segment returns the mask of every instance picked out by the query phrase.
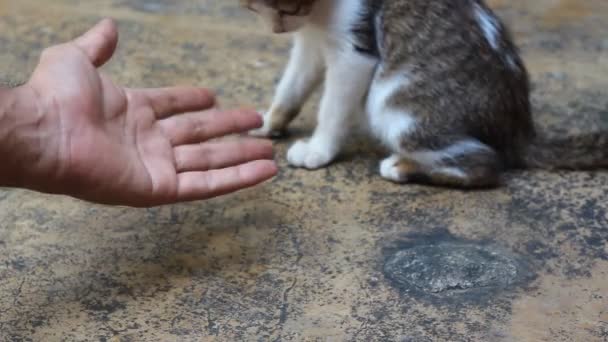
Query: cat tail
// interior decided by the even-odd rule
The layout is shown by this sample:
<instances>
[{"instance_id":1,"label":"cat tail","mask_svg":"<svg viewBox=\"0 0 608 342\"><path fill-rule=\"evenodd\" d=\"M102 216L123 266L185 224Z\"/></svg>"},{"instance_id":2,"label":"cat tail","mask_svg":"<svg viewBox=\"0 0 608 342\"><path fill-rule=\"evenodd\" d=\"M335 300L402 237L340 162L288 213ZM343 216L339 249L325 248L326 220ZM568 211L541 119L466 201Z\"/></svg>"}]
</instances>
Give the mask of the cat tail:
<instances>
[{"instance_id":1,"label":"cat tail","mask_svg":"<svg viewBox=\"0 0 608 342\"><path fill-rule=\"evenodd\" d=\"M608 168L608 132L598 132L568 137L551 139L540 137L535 138L523 153L522 160L524 168L530 168L554 170L590 170Z\"/></svg>"}]
</instances>

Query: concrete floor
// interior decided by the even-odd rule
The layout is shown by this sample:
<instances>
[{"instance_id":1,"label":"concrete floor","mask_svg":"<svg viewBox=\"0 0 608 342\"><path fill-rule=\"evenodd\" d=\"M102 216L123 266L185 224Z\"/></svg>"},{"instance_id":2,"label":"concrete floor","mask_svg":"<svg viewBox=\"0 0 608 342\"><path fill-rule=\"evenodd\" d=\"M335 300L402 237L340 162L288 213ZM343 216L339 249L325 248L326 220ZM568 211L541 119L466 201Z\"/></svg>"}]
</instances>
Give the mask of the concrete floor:
<instances>
[{"instance_id":1,"label":"concrete floor","mask_svg":"<svg viewBox=\"0 0 608 342\"><path fill-rule=\"evenodd\" d=\"M259 188L212 201L144 210L93 206L69 199L11 190L0 190L0 340L5 341L572 341L608 341L608 173L525 172L508 174L505 186L497 190L468 193L420 186L398 186L384 182L376 173L376 161L382 154L368 141L358 136L340 162L322 171L310 172L287 168L283 156L289 141L277 141L282 172L274 181ZM106 69L116 80L135 87L198 83L218 90L224 107L245 105L266 106L288 51L288 41L262 33L253 17L235 7L236 1L206 0L0 0L0 82L15 83L26 79L43 47L71 38L105 15L118 19L122 39L117 56ZM512 27L534 79L534 104L539 126L560 134L608 128L608 1L602 0L494 0L490 3ZM424 288L408 289L393 281L383 265L396 250L410 246L448 242L490 247L521 261L515 273L526 276L501 286L429 293ZM314 103L294 126L295 136L312 130Z\"/></svg>"}]
</instances>

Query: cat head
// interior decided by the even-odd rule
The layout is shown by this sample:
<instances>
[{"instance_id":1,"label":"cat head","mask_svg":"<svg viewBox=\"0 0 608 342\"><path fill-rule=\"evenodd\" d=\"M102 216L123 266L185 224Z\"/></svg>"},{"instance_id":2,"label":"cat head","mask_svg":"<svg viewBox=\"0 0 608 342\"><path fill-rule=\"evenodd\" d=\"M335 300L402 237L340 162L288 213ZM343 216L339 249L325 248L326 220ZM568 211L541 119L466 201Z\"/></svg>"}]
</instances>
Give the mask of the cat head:
<instances>
[{"instance_id":1,"label":"cat head","mask_svg":"<svg viewBox=\"0 0 608 342\"><path fill-rule=\"evenodd\" d=\"M283 33L292 32L297 30L306 24L308 17L311 13L314 5L317 0L240 0L240 5L258 14L262 19L266 23L271 27L274 33Z\"/></svg>"}]
</instances>

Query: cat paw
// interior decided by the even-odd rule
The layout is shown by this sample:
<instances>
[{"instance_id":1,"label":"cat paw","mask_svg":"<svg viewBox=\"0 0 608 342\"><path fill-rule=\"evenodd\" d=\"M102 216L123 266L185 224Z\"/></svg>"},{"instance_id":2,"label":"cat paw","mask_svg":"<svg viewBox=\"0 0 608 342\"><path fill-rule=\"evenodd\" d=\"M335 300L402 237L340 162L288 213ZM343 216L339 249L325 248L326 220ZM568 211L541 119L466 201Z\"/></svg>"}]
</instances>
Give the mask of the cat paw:
<instances>
[{"instance_id":1,"label":"cat paw","mask_svg":"<svg viewBox=\"0 0 608 342\"><path fill-rule=\"evenodd\" d=\"M313 170L321 168L329 164L335 158L335 153L333 153L326 146L310 141L299 140L289 150L287 154L287 159L289 164L296 167L299 167Z\"/></svg>"},{"instance_id":2,"label":"cat paw","mask_svg":"<svg viewBox=\"0 0 608 342\"><path fill-rule=\"evenodd\" d=\"M263 123L261 127L256 129L250 130L247 134L253 137L266 138L270 138L272 135L272 130L270 126L270 119L268 114L264 114L263 117Z\"/></svg>"},{"instance_id":3,"label":"cat paw","mask_svg":"<svg viewBox=\"0 0 608 342\"><path fill-rule=\"evenodd\" d=\"M285 132L282 130L273 129L270 124L271 120L269 115L265 114L263 118L263 126L257 129L251 130L248 133L249 136L261 138L268 138L275 139L280 138L285 136Z\"/></svg>"},{"instance_id":4,"label":"cat paw","mask_svg":"<svg viewBox=\"0 0 608 342\"><path fill-rule=\"evenodd\" d=\"M392 156L385 159L380 163L380 174L383 178L392 182L399 183L406 183L408 179L406 174L401 170L399 166L400 158L397 156Z\"/></svg>"},{"instance_id":5,"label":"cat paw","mask_svg":"<svg viewBox=\"0 0 608 342\"><path fill-rule=\"evenodd\" d=\"M251 130L248 133L249 136L261 138L273 138L277 136L276 132L274 132L270 129L264 125L264 126L261 127L257 129Z\"/></svg>"}]
</instances>

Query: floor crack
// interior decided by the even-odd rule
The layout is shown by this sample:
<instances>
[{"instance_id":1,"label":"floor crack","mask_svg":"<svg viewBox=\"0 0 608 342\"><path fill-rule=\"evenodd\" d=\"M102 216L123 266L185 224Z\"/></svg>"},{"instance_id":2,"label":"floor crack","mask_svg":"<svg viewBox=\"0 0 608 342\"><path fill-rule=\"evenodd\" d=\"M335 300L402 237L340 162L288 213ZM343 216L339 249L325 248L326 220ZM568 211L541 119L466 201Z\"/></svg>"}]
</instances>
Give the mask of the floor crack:
<instances>
[{"instance_id":1,"label":"floor crack","mask_svg":"<svg viewBox=\"0 0 608 342\"><path fill-rule=\"evenodd\" d=\"M289 294L295 287L297 283L297 278L294 279L291 285L283 291L283 297L282 302L280 308L280 314L279 318L278 327L279 332L278 337L273 341L280 341L282 336L283 324L287 321L288 317L289 301L288 303Z\"/></svg>"}]
</instances>

